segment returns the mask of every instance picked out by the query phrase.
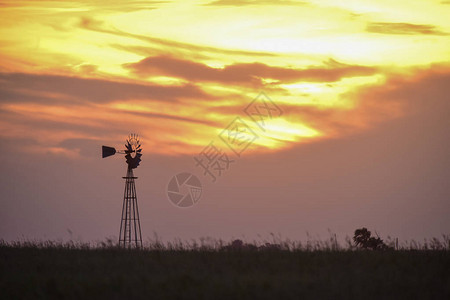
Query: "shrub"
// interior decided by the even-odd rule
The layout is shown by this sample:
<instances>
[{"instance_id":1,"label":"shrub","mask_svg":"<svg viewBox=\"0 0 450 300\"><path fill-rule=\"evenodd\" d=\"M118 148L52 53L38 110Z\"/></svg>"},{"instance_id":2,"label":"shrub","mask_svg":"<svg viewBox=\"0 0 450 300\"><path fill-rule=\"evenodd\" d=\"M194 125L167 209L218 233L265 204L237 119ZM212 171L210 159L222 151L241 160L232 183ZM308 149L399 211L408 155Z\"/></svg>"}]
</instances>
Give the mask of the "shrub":
<instances>
[{"instance_id":1,"label":"shrub","mask_svg":"<svg viewBox=\"0 0 450 300\"><path fill-rule=\"evenodd\" d=\"M356 229L354 234L353 241L355 242L356 246L363 249L380 250L387 250L392 249L392 248L386 245L383 241L383 240L378 237L376 238L371 236L371 232L367 230L368 229L364 227L360 229Z\"/></svg>"}]
</instances>

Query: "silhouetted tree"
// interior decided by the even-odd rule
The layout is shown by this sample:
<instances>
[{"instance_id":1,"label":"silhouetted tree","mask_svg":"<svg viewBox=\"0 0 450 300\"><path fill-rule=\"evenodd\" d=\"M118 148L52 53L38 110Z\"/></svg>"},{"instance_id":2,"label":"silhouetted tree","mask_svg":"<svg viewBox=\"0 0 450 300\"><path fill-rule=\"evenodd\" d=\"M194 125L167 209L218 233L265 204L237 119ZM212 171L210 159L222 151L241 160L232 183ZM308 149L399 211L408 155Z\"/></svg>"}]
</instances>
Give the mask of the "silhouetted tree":
<instances>
[{"instance_id":1,"label":"silhouetted tree","mask_svg":"<svg viewBox=\"0 0 450 300\"><path fill-rule=\"evenodd\" d=\"M371 237L371 232L367 230L368 229L364 227L360 229L356 229L354 234L353 241L355 242L356 246L363 249L380 250L385 250L392 249L386 245L383 241L383 240L378 237L377 238L373 237Z\"/></svg>"},{"instance_id":2,"label":"silhouetted tree","mask_svg":"<svg viewBox=\"0 0 450 300\"><path fill-rule=\"evenodd\" d=\"M233 241L228 245L222 247L221 250L234 251L242 251L257 250L257 247L254 245L245 243L241 240L237 239Z\"/></svg>"}]
</instances>

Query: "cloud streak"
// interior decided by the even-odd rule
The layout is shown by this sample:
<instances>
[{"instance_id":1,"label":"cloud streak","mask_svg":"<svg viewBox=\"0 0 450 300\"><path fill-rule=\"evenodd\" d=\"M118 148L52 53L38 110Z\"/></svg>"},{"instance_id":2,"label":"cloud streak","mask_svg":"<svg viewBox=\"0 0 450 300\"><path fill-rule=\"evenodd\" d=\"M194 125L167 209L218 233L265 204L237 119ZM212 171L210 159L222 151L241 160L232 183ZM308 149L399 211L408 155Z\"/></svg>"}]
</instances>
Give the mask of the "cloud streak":
<instances>
[{"instance_id":1,"label":"cloud streak","mask_svg":"<svg viewBox=\"0 0 450 300\"><path fill-rule=\"evenodd\" d=\"M275 1L264 0L260 1L256 0L218 0L206 4L204 5L213 6L248 6L271 5L271 6L275 5L279 6L282 5L295 6L302 5L306 5L310 3L303 1L298 1L282 0L274 2Z\"/></svg>"},{"instance_id":2,"label":"cloud streak","mask_svg":"<svg viewBox=\"0 0 450 300\"><path fill-rule=\"evenodd\" d=\"M109 27L101 21L90 17L81 17L78 24L79 27L84 29L118 36L131 38L143 41L157 46L169 48L173 51L187 51L195 53L198 52L215 53L231 55L254 56L268 57L277 56L276 54L262 51L251 51L232 49L227 49L196 44L177 41L175 40L154 37L147 35L135 34L120 30L114 27ZM128 48L122 48L132 50L133 46Z\"/></svg>"},{"instance_id":3,"label":"cloud streak","mask_svg":"<svg viewBox=\"0 0 450 300\"><path fill-rule=\"evenodd\" d=\"M171 102L176 102L181 99L190 98L212 99L213 97L207 94L195 85L189 84L178 86L163 86L152 84L144 84L98 79L93 79L41 74L9 73L0 73L0 102L45 102L50 103L65 102L74 104L83 102L88 103L101 103L112 102L117 100L138 99L150 99L154 101Z\"/></svg>"},{"instance_id":4,"label":"cloud streak","mask_svg":"<svg viewBox=\"0 0 450 300\"><path fill-rule=\"evenodd\" d=\"M449 34L440 30L436 26L432 25L421 24L403 23L378 22L377 22L367 24L366 29L367 32L384 34L405 35L439 35L444 36Z\"/></svg>"},{"instance_id":5,"label":"cloud streak","mask_svg":"<svg viewBox=\"0 0 450 300\"><path fill-rule=\"evenodd\" d=\"M107 2L99 0L86 1L78 0L73 0L71 1L67 1L68 3L62 6L69 8L80 8L87 9L93 12L100 10L104 12L131 12L143 10L151 10L159 8L163 4L169 3L169 1L128 1L125 3L118 1L109 1ZM0 6L2 6L5 8L19 8L23 6L23 2L22 4L21 1L15 1L7 0L1 2ZM50 1L42 1L39 7L45 7L49 9L55 8L55 4Z\"/></svg>"},{"instance_id":6,"label":"cloud streak","mask_svg":"<svg viewBox=\"0 0 450 300\"><path fill-rule=\"evenodd\" d=\"M165 56L159 56L155 57L148 57L138 62L124 65L124 67L141 76L156 76L163 75L186 79L194 82L199 81L229 83L248 85L253 85L259 87L264 86L264 79L270 79L285 83L289 83L302 81L323 82L337 81L345 77L373 75L377 70L376 68L364 66L343 64L333 60L329 60L324 66L312 66L302 69L287 68L271 66L261 63L239 63L228 65L223 68L213 68L201 63L176 58Z\"/></svg>"}]
</instances>

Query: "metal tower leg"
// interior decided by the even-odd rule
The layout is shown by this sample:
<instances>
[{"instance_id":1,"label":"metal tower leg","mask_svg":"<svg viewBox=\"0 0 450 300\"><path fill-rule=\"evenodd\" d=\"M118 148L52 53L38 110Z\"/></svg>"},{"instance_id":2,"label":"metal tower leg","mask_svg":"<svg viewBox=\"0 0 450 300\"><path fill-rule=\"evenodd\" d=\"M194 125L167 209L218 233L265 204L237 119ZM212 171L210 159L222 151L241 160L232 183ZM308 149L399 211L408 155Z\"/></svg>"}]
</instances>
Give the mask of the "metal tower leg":
<instances>
[{"instance_id":1,"label":"metal tower leg","mask_svg":"<svg viewBox=\"0 0 450 300\"><path fill-rule=\"evenodd\" d=\"M122 212L122 216L120 228L119 239L119 246L126 248L142 248L142 239L139 216L136 191L135 184L135 179L132 168L127 168L127 176L122 178L126 179L125 180L125 185L124 198Z\"/></svg>"}]
</instances>

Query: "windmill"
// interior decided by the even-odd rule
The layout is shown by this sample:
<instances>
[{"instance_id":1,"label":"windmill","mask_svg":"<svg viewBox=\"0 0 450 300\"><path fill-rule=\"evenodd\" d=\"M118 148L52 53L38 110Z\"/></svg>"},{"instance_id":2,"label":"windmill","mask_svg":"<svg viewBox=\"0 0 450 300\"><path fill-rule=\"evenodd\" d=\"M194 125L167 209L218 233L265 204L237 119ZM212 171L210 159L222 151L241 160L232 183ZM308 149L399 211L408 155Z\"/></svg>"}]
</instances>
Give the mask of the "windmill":
<instances>
[{"instance_id":1,"label":"windmill","mask_svg":"<svg viewBox=\"0 0 450 300\"><path fill-rule=\"evenodd\" d=\"M114 147L102 146L102 158L103 158L117 154L125 154L126 163L128 164L126 177L121 177L125 179L125 187L122 211L122 215L119 236L119 246L130 248L134 247L138 248L142 247L142 237L140 224L135 182L136 177L134 177L133 170L139 166L141 159L141 146L139 138L137 134L130 134L125 145L126 149L117 151Z\"/></svg>"}]
</instances>

